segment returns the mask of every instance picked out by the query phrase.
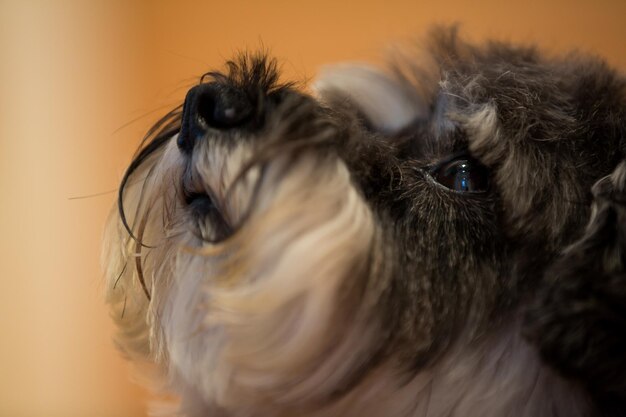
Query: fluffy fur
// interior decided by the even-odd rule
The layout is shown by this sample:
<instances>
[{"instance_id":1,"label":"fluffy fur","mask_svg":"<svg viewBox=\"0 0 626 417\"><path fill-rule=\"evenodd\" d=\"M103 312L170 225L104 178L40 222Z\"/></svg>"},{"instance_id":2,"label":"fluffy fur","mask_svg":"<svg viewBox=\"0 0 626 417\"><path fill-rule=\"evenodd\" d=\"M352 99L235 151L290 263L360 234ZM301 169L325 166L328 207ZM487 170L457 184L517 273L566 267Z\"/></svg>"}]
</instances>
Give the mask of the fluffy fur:
<instances>
[{"instance_id":1,"label":"fluffy fur","mask_svg":"<svg viewBox=\"0 0 626 417\"><path fill-rule=\"evenodd\" d=\"M623 416L626 405L626 312L625 237L626 166L624 160L626 121L626 81L598 59L573 54L564 58L545 58L533 48L494 43L474 47L459 40L454 30L433 31L428 51L420 58L399 60L388 71L348 66L327 71L317 83L315 97L280 82L275 63L261 55L244 55L228 63L226 71L205 74L199 87L207 95L233 105L210 111L235 125L207 125L195 116L204 107L195 93L151 130L121 182L118 207L108 222L104 257L108 279L107 299L119 329L117 344L136 363L151 368L151 378L177 399L168 413L183 416L366 416L370 417Z\"/></svg>"}]
</instances>

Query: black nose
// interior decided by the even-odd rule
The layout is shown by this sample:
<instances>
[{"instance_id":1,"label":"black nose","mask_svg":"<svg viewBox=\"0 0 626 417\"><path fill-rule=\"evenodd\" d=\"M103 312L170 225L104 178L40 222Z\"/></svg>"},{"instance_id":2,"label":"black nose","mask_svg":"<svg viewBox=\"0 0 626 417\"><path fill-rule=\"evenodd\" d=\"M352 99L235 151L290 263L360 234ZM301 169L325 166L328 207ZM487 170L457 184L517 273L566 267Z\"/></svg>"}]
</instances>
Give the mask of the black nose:
<instances>
[{"instance_id":1,"label":"black nose","mask_svg":"<svg viewBox=\"0 0 626 417\"><path fill-rule=\"evenodd\" d=\"M226 130L241 127L248 121L252 114L252 104L244 92L232 86L221 83L214 82L212 83L202 84L192 88L187 94L184 105L182 123L178 139L178 145L181 150L189 152L193 149L195 142L204 136L209 129Z\"/></svg>"}]
</instances>

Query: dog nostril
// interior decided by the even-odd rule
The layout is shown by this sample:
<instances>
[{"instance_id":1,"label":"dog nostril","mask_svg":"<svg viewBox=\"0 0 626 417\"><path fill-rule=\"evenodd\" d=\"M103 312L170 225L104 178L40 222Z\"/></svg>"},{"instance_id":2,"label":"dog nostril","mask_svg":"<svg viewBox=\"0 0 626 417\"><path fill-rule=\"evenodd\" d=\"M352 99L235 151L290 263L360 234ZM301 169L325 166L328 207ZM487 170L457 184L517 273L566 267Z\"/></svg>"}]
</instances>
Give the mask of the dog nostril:
<instances>
[{"instance_id":1,"label":"dog nostril","mask_svg":"<svg viewBox=\"0 0 626 417\"><path fill-rule=\"evenodd\" d=\"M244 126L253 112L252 104L246 94L242 91L230 85L215 83L197 85L189 91L185 100L182 123L178 139L178 146L185 151L190 151L197 140L203 136L210 129L226 130Z\"/></svg>"},{"instance_id":2,"label":"dog nostril","mask_svg":"<svg viewBox=\"0 0 626 417\"><path fill-rule=\"evenodd\" d=\"M221 85L217 85L214 91L208 91L198 97L197 116L200 123L212 128L223 129L238 127L249 117L252 112L251 106L248 99L244 93L237 89L230 87Z\"/></svg>"}]
</instances>

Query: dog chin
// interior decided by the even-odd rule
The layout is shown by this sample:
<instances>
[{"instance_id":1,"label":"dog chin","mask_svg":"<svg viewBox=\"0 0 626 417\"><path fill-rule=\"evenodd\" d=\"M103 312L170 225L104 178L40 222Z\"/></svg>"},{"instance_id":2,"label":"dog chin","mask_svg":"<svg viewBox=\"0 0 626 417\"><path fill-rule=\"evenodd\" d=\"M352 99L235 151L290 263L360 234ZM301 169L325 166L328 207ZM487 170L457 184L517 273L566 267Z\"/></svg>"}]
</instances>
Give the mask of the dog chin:
<instances>
[{"instance_id":1,"label":"dog chin","mask_svg":"<svg viewBox=\"0 0 626 417\"><path fill-rule=\"evenodd\" d=\"M166 327L166 338L172 365L201 388L206 400L226 405L239 403L242 398L248 398L254 403L266 397L278 397L286 403L303 404L333 391L337 384L331 381L344 379L359 356L359 350L368 349L364 329L357 325L351 330L353 337L345 337L343 324L361 314L350 299L359 293L352 290L360 284L360 274L365 274L366 259L373 245L374 225L371 213L351 184L349 174L338 159L303 155L298 162L275 159L267 165L261 184L243 180L231 193L214 192L225 215L237 231L222 244L205 248L199 241L190 242L188 251L175 261L177 281L164 304L163 317L172 321ZM255 202L253 211L241 210L253 197ZM212 231L202 225L201 235L211 235ZM201 335L190 339L189 332L199 331ZM190 315L190 306L195 306L196 315Z\"/></svg>"}]
</instances>

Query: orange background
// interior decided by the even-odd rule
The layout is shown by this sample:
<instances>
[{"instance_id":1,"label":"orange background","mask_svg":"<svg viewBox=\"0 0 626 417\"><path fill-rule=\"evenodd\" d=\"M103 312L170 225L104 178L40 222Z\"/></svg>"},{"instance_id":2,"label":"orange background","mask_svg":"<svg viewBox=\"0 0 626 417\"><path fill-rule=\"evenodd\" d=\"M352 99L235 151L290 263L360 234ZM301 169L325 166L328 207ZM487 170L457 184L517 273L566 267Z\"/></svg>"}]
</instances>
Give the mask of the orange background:
<instances>
[{"instance_id":1,"label":"orange background","mask_svg":"<svg viewBox=\"0 0 626 417\"><path fill-rule=\"evenodd\" d=\"M112 330L101 298L102 282L98 259L102 227L120 177L143 132L166 109L178 103L199 74L218 66L236 50L264 44L282 61L287 77L302 81L313 77L321 64L348 59L377 59L387 43L422 34L432 23L459 21L469 38L477 41L490 36L526 42L540 42L549 52L577 48L605 56L614 65L626 70L626 1L577 0L508 2L504 1L332 1L302 2L294 1L189 1L57 0L0 0L0 244L0 417L118 417L143 415L143 393L129 382L128 369L110 344ZM100 192L104 195L76 199Z\"/></svg>"}]
</instances>

